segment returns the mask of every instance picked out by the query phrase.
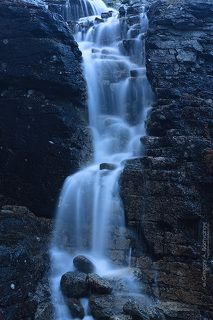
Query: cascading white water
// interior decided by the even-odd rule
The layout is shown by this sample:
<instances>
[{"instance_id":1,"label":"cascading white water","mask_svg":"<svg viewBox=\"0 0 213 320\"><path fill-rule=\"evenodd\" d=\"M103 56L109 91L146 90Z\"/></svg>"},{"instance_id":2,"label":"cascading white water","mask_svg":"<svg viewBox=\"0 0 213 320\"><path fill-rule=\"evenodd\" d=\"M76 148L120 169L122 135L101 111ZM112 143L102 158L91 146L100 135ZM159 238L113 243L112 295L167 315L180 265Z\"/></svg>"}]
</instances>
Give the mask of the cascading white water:
<instances>
[{"instance_id":1,"label":"cascading white water","mask_svg":"<svg viewBox=\"0 0 213 320\"><path fill-rule=\"evenodd\" d=\"M102 12L107 11L107 8L105 4L102 0L66 0L66 11L64 15L65 15L67 21L76 20L77 20L81 17L91 16L94 14L100 15Z\"/></svg>"},{"instance_id":2,"label":"cascading white water","mask_svg":"<svg viewBox=\"0 0 213 320\"><path fill-rule=\"evenodd\" d=\"M89 119L93 134L94 156L92 164L66 179L59 201L53 241L51 249L52 267L52 292L57 320L66 320L71 318L59 288L61 276L66 272L72 270L72 260L75 255L84 253L95 263L98 274L104 275L114 268L110 258L109 243L115 232L121 237L125 226L123 210L119 194L118 180L124 164L124 160L140 155L141 151L140 137L145 135L145 122L146 114L152 100L151 91L146 76L146 72L144 64L144 51L143 34L139 34L135 39L131 39L131 33L126 31L125 21L117 17L117 14L114 9L104 21L97 20L95 15L109 10L101 0L90 0L92 11L75 11L80 19L76 27L76 37L83 55L83 64L85 77L87 82L88 94ZM147 29L147 18L143 12L140 20L142 33ZM83 12L91 17L81 18ZM124 48L129 42L130 47L129 51ZM79 0L79 6L81 9L83 0ZM127 255L127 263L132 259ZM90 319L89 315L84 319Z\"/></svg>"}]
</instances>

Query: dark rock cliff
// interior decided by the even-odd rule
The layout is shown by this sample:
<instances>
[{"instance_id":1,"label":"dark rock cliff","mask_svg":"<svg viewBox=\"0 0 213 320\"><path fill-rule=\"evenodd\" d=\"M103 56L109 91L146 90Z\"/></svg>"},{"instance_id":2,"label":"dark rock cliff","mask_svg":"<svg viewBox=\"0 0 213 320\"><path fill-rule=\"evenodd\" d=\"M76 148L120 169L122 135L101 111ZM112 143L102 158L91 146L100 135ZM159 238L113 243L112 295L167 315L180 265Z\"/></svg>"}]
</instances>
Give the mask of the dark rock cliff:
<instances>
[{"instance_id":1,"label":"dark rock cliff","mask_svg":"<svg viewBox=\"0 0 213 320\"><path fill-rule=\"evenodd\" d=\"M89 160L91 151L90 136L87 127L86 93L85 82L83 78L80 64L81 60L81 54L76 43L67 26L59 15L52 14L43 8L21 1L5 0L0 3L0 145L1 154L0 161L0 204L12 204L25 205L38 215L52 217L60 189L66 176L76 171L84 163Z\"/></svg>"},{"instance_id":2,"label":"dark rock cliff","mask_svg":"<svg viewBox=\"0 0 213 320\"><path fill-rule=\"evenodd\" d=\"M147 71L150 82L156 95L156 101L149 115L147 122L148 137L141 138L146 150L143 158L128 161L121 177L121 190L126 216L127 223L132 229L137 231L136 242L133 251L133 258L134 264L142 269L157 298L164 302L164 311L169 319L211 319L213 315L213 300L211 294L213 282L211 261L212 257L211 239L212 235L212 215L213 181L212 172L213 155L212 142L213 96L212 92L213 82L213 41L213 6L211 1L201 0L187 1L158 1L151 5L149 12L149 30L146 41L147 61Z\"/></svg>"},{"instance_id":3,"label":"dark rock cliff","mask_svg":"<svg viewBox=\"0 0 213 320\"><path fill-rule=\"evenodd\" d=\"M81 54L76 43L67 26L60 16L52 14L43 8L21 1L5 0L0 2L0 204L2 208L0 212L0 289L1 293L0 304L0 319L5 320L35 319L40 320L52 318L52 311L48 275L50 264L48 251L52 228L52 222L46 218L37 217L26 208L19 205L24 205L40 216L53 216L56 203L60 189L66 176L75 171L84 163L90 159L91 149L91 143L90 134L87 127L88 121L86 105L86 88L81 69Z\"/></svg>"}]
</instances>

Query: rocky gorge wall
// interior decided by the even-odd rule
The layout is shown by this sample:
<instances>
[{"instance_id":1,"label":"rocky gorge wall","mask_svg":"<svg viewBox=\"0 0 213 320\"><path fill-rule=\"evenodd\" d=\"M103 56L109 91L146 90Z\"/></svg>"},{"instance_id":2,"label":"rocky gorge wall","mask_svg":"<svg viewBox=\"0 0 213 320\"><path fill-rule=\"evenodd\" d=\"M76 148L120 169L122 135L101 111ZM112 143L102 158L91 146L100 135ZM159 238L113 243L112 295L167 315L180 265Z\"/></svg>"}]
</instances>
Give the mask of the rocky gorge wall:
<instances>
[{"instance_id":1,"label":"rocky gorge wall","mask_svg":"<svg viewBox=\"0 0 213 320\"><path fill-rule=\"evenodd\" d=\"M90 159L91 151L91 143L90 134L87 128L88 123L86 101L86 88L81 69L81 53L69 29L60 16L47 11L34 5L20 1L5 0L0 2L0 89L1 93L0 100L1 115L0 120L0 146L1 150L0 167L0 205L9 204L25 205L38 215L49 217L53 216L57 198L64 180L69 174L78 170L81 165Z\"/></svg>"},{"instance_id":2,"label":"rocky gorge wall","mask_svg":"<svg viewBox=\"0 0 213 320\"><path fill-rule=\"evenodd\" d=\"M145 155L141 158L128 161L121 178L121 194L124 205L127 223L136 233L133 251L133 264L143 270L147 284L152 287L157 298L167 303L161 305L169 318L182 319L209 319L213 318L212 281L212 204L212 113L213 103L212 88L213 84L212 75L212 48L213 7L211 1L158 1L152 4L148 12L149 20L149 30L146 38L147 68L147 74L156 96L156 101L147 119L147 128L148 136L141 139L145 147Z\"/></svg>"},{"instance_id":3,"label":"rocky gorge wall","mask_svg":"<svg viewBox=\"0 0 213 320\"><path fill-rule=\"evenodd\" d=\"M81 68L81 53L69 29L61 17L42 8L22 1L4 0L0 2L0 207L0 289L1 293L0 304L0 320L51 319L52 313L50 292L48 279L50 266L49 255L49 246L52 229L52 220L41 217L53 217L58 196L64 180L69 174L77 171L82 164L88 162L91 156L91 140L88 128L88 120L86 104L86 87ZM26 207L30 208L37 216L30 212Z\"/></svg>"}]
</instances>

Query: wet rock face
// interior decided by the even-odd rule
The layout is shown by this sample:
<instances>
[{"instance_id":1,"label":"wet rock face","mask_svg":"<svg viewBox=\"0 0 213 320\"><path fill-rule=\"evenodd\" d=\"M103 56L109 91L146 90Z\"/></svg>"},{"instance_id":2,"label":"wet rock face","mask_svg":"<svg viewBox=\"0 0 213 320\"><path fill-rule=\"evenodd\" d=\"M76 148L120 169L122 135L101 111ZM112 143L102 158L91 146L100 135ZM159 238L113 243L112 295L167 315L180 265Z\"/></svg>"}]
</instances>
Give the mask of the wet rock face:
<instances>
[{"instance_id":1,"label":"wet rock face","mask_svg":"<svg viewBox=\"0 0 213 320\"><path fill-rule=\"evenodd\" d=\"M157 1L157 3L151 6L149 13L150 22L147 43L147 65L149 78L155 89L158 100L177 100L184 94L194 95L208 100L213 98L212 87L212 71L213 73L212 61L213 57L212 52L212 21L213 9L211 1L196 0L194 1L183 0L181 1Z\"/></svg>"},{"instance_id":2,"label":"wet rock face","mask_svg":"<svg viewBox=\"0 0 213 320\"><path fill-rule=\"evenodd\" d=\"M27 206L35 213L42 216L52 216L60 189L66 176L75 171L90 158L90 135L87 127L86 90L81 68L81 54L75 41L67 26L58 15L54 15L42 8L19 1L5 0L0 3L0 99L1 116L0 121L0 146L1 150L0 169L1 182L0 187L0 204L12 203Z\"/></svg>"},{"instance_id":3,"label":"wet rock face","mask_svg":"<svg viewBox=\"0 0 213 320\"><path fill-rule=\"evenodd\" d=\"M85 315L83 307L81 304L79 299L71 298L72 299L67 299L66 302L71 314L73 318L78 318L83 319Z\"/></svg>"},{"instance_id":4,"label":"wet rock face","mask_svg":"<svg viewBox=\"0 0 213 320\"><path fill-rule=\"evenodd\" d=\"M4 206L0 212L0 236L1 240L0 253L0 261L1 265L0 274L1 281L0 286L1 293L0 302L0 311L1 319L7 320L30 319L51 319L50 315L53 311L52 309L49 285L47 272L49 268L49 259L48 254L49 238L52 228L52 224L50 220L37 217L24 207L8 206Z\"/></svg>"},{"instance_id":5,"label":"wet rock face","mask_svg":"<svg viewBox=\"0 0 213 320\"><path fill-rule=\"evenodd\" d=\"M177 309L176 318L180 314L193 318L200 317L212 317L212 300L211 293L212 279L210 262L212 253L211 239L212 229L212 207L211 203L213 186L211 165L212 161L212 138L213 98L211 88L213 84L212 77L212 6L211 1L198 0L200 1L158 1L151 6L149 12L149 29L146 40L147 66L147 71L150 82L156 95L156 101L148 116L147 125L148 136L141 139L145 150L144 157L127 161L125 168L120 180L122 197L124 205L127 223L133 230L137 230L137 235L132 240L133 247L132 254L132 264L140 268L146 276L145 281L147 285L151 285L157 297L165 301L181 302L187 304ZM209 240L211 246L205 248ZM202 310L194 314L198 307ZM144 257L139 253L144 252Z\"/></svg>"}]
</instances>

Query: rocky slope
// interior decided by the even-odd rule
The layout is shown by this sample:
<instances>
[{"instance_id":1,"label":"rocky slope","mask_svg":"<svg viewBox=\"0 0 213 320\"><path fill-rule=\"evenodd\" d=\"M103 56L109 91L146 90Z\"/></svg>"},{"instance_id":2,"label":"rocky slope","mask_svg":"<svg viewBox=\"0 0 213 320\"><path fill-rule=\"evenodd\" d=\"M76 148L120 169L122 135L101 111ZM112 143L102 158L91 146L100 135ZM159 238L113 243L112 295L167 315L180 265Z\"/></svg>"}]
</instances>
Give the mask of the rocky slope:
<instances>
[{"instance_id":1,"label":"rocky slope","mask_svg":"<svg viewBox=\"0 0 213 320\"><path fill-rule=\"evenodd\" d=\"M152 4L148 14L150 23L146 43L148 76L156 96L156 102L148 117L147 124L148 136L141 139L145 147L145 156L139 159L128 161L121 179L121 191L128 225L136 232L133 259L135 265L140 267L147 276L147 284L151 285L157 298L168 303L167 316L177 319L209 319L213 317L213 301L211 296L212 280L212 267L211 263L212 251L211 243L212 227L212 165L213 158L212 139L213 99L212 90L213 82L212 75L213 48L212 44L213 8L211 1L202 0L188 1L158 1Z\"/></svg>"},{"instance_id":2,"label":"rocky slope","mask_svg":"<svg viewBox=\"0 0 213 320\"><path fill-rule=\"evenodd\" d=\"M38 215L52 217L60 189L66 176L75 171L90 158L91 149L89 132L87 128L86 89L80 65L81 59L81 54L67 26L59 15L52 14L44 9L21 1L5 0L0 2L0 107L1 111L0 122L0 147L1 151L0 164L0 204L12 204L25 205Z\"/></svg>"}]
</instances>

